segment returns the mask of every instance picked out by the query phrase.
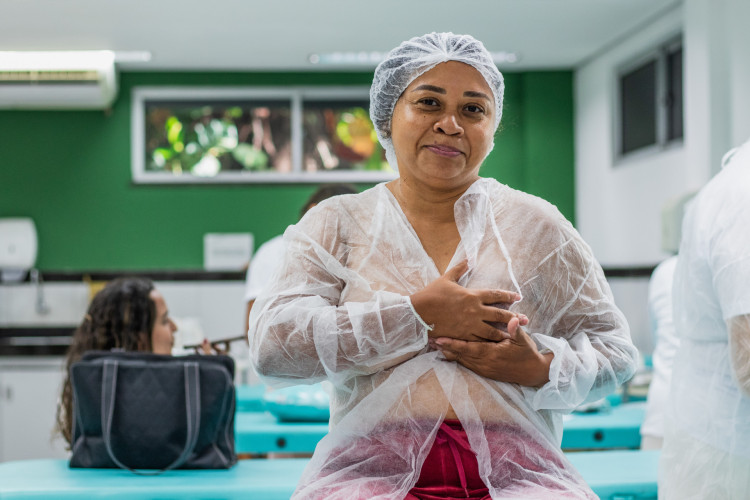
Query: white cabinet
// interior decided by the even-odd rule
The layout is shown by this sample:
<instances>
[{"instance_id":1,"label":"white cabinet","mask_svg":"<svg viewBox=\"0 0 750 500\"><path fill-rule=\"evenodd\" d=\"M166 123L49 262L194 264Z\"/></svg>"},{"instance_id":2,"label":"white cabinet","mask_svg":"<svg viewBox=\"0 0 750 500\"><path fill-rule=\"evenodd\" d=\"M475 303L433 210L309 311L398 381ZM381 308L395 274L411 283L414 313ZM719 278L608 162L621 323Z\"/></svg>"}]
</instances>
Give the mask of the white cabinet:
<instances>
[{"instance_id":1,"label":"white cabinet","mask_svg":"<svg viewBox=\"0 0 750 500\"><path fill-rule=\"evenodd\" d=\"M14 460L44 458L65 458L69 455L65 450L65 441L54 434L56 407L63 379L63 358L0 358L0 462Z\"/></svg>"}]
</instances>

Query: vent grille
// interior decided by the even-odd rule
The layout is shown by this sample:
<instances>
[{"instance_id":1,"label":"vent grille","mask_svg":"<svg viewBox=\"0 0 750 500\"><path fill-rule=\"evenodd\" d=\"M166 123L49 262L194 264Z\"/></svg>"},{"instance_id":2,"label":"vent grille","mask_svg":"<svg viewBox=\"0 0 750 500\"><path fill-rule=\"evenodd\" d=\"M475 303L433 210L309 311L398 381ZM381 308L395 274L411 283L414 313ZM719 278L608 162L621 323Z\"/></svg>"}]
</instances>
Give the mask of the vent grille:
<instances>
[{"instance_id":1,"label":"vent grille","mask_svg":"<svg viewBox=\"0 0 750 500\"><path fill-rule=\"evenodd\" d=\"M0 85L82 85L97 85L101 76L99 72L92 70L17 70L7 71L0 71Z\"/></svg>"}]
</instances>

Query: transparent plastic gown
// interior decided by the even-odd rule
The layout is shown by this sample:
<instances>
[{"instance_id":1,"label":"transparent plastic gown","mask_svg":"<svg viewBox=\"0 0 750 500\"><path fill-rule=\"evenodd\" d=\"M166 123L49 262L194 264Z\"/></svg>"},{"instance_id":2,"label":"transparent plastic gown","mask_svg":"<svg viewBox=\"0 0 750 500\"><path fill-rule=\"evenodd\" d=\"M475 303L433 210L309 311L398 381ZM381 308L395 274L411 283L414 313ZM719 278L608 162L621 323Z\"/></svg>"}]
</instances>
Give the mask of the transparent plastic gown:
<instances>
[{"instance_id":1,"label":"transparent plastic gown","mask_svg":"<svg viewBox=\"0 0 750 500\"><path fill-rule=\"evenodd\" d=\"M587 244L551 204L488 179L479 179L457 200L454 210L461 240L449 268L468 258L469 270L458 283L468 288L496 288L517 291L524 297L509 309L529 316L527 330L539 348L554 352L548 383L538 389L485 379L429 348L427 333L412 309L408 297L440 276L390 190L382 184L357 195L340 196L323 202L285 232L287 254L273 285L260 296L251 312L251 358L260 376L272 386L311 383L326 379L332 382L330 433L319 443L293 498L338 499L402 499L414 484L439 427L450 407L460 420L477 455L480 473L494 499L523 499L597 498L560 451L562 415L580 404L602 398L634 374L637 356L625 319L615 305L601 269Z\"/></svg>"},{"instance_id":2,"label":"transparent plastic gown","mask_svg":"<svg viewBox=\"0 0 750 500\"><path fill-rule=\"evenodd\" d=\"M674 285L675 326L680 339L672 376L672 390L664 446L662 450L659 491L661 499L750 499L750 141L735 152L729 162L698 194L686 213Z\"/></svg>"}]
</instances>

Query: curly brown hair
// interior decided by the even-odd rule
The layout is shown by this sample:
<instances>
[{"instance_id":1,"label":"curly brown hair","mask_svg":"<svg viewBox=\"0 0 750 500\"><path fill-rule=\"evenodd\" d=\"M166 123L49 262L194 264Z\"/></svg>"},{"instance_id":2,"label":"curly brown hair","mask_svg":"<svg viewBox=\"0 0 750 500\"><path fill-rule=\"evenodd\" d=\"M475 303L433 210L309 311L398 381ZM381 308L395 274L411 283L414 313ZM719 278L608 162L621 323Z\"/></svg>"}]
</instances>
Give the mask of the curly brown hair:
<instances>
[{"instance_id":1,"label":"curly brown hair","mask_svg":"<svg viewBox=\"0 0 750 500\"><path fill-rule=\"evenodd\" d=\"M151 351L151 334L156 320L156 307L149 295L154 288L153 282L148 279L131 277L114 279L95 295L82 322L75 331L66 358L66 374L57 411L57 429L72 447L72 426L73 422L72 401L72 388L70 380L70 367L88 351L120 349L127 351Z\"/></svg>"}]
</instances>

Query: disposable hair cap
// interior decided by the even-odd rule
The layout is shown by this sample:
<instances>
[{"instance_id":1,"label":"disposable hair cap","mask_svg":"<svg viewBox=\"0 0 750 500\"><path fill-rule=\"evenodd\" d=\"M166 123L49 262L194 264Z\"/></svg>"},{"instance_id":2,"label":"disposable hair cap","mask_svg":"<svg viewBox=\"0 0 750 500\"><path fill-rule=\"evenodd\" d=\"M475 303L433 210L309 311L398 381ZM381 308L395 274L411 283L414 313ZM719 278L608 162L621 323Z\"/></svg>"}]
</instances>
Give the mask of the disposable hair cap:
<instances>
[{"instance_id":1,"label":"disposable hair cap","mask_svg":"<svg viewBox=\"0 0 750 500\"><path fill-rule=\"evenodd\" d=\"M503 77L495 64L491 55L481 42L469 35L458 35L451 33L437 33L433 32L404 42L389 52L385 59L376 68L370 92L370 116L376 130L378 138L385 149L387 159L393 167L397 168L396 159L391 138L391 119L396 102L411 82L440 63L451 61L458 61L472 66L483 76L493 93L495 105L495 130L500 123L502 112L504 85Z\"/></svg>"}]
</instances>

